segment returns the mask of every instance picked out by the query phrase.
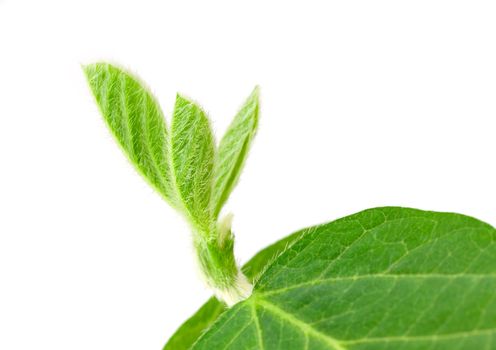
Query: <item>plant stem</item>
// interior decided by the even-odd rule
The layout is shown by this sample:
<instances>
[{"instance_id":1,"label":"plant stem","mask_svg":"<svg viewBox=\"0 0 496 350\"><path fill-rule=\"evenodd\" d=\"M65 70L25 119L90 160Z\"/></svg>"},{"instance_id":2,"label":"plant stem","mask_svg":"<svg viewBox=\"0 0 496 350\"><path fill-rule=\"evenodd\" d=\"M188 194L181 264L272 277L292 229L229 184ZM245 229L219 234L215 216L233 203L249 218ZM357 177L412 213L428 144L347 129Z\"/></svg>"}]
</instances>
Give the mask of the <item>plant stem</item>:
<instances>
[{"instance_id":1,"label":"plant stem","mask_svg":"<svg viewBox=\"0 0 496 350\"><path fill-rule=\"evenodd\" d=\"M240 301L245 299L251 295L252 285L241 271L236 262L234 255L234 237L231 231L230 225L232 216L228 215L217 225L214 235L208 235L196 234L194 243L200 267L207 284L214 292L217 298L223 301L230 307Z\"/></svg>"}]
</instances>

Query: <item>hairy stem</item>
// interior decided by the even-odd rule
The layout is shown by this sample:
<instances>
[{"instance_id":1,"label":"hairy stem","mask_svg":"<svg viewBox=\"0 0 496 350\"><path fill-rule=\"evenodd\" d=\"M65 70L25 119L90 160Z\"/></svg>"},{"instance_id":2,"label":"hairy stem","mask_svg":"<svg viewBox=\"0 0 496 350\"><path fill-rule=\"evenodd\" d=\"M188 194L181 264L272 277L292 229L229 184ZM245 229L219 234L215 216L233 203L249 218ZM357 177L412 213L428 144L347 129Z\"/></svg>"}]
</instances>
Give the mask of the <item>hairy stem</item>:
<instances>
[{"instance_id":1,"label":"hairy stem","mask_svg":"<svg viewBox=\"0 0 496 350\"><path fill-rule=\"evenodd\" d=\"M214 292L217 298L223 301L230 307L240 301L245 299L250 296L252 289L252 285L241 271L236 262L234 255L234 237L231 231L230 226L231 216L228 216L217 225L215 234L208 236L196 233L194 243L200 267L207 284Z\"/></svg>"}]
</instances>

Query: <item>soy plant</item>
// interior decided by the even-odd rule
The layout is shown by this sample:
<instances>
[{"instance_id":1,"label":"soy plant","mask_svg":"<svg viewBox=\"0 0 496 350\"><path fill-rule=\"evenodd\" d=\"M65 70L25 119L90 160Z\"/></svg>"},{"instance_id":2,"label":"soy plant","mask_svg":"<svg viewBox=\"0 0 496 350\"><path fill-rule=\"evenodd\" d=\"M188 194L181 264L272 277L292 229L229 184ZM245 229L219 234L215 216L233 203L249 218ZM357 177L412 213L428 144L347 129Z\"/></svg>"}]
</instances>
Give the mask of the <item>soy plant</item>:
<instances>
[{"instance_id":1,"label":"soy plant","mask_svg":"<svg viewBox=\"0 0 496 350\"><path fill-rule=\"evenodd\" d=\"M237 266L233 251L234 241L230 216L220 217L223 206L237 182L258 125L258 88L245 101L217 146L206 114L197 104L178 94L170 126L166 125L161 109L153 96L136 77L121 69L106 63L86 65L84 71L101 112L116 140L137 170L161 196L189 222L198 262L206 282L215 295L178 329L165 345L164 350L241 350L245 349L280 350L327 349L342 350L403 349L496 349L496 232L494 228L476 219L459 214L433 212L397 207L374 208L328 223L301 230L262 250L241 268Z\"/></svg>"}]
</instances>

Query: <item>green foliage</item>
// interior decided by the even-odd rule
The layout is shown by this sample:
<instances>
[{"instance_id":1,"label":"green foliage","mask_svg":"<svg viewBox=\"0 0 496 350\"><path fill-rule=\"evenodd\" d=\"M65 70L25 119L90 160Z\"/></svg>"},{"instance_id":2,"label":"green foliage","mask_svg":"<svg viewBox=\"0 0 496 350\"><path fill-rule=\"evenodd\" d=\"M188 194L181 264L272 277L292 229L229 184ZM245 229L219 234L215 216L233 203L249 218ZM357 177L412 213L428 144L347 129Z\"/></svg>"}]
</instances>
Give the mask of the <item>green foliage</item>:
<instances>
[{"instance_id":1,"label":"green foliage","mask_svg":"<svg viewBox=\"0 0 496 350\"><path fill-rule=\"evenodd\" d=\"M126 155L134 166L153 187L170 203L174 205L175 201L175 191L170 179L170 170L167 149L168 135L162 112L157 102L150 92L137 79L121 69L106 63L98 63L85 66L84 71L102 114L109 128Z\"/></svg>"},{"instance_id":2,"label":"green foliage","mask_svg":"<svg viewBox=\"0 0 496 350\"><path fill-rule=\"evenodd\" d=\"M211 204L211 194L213 178L214 154L214 140L207 116L196 104L182 97L177 95L172 122L171 133L171 151L172 157L171 161L174 180L179 197L190 220L200 233L212 234L213 229L213 218Z\"/></svg>"},{"instance_id":3,"label":"green foliage","mask_svg":"<svg viewBox=\"0 0 496 350\"><path fill-rule=\"evenodd\" d=\"M264 349L268 350L331 349L339 350L406 349L493 349L496 330L496 229L475 219L458 214L429 212L402 208L379 208L365 211L328 224L310 228L268 266L256 284L252 296L223 313L191 349Z\"/></svg>"},{"instance_id":4,"label":"green foliage","mask_svg":"<svg viewBox=\"0 0 496 350\"><path fill-rule=\"evenodd\" d=\"M258 124L258 89L254 90L234 119L217 148L207 116L197 104L178 95L169 132L157 101L138 79L121 69L106 63L96 63L83 68L104 119L124 152L141 175L174 207L181 212L191 225L197 257L207 283L219 299L233 307L229 309L213 297L199 311L183 324L165 346L164 350L211 350L246 349L279 350L331 349L335 350L494 349L496 341L496 229L475 219L458 214L429 212L395 207L373 209L293 234L260 252L241 271L236 264L230 215L219 221L219 215L239 177Z\"/></svg>"},{"instance_id":5,"label":"green foliage","mask_svg":"<svg viewBox=\"0 0 496 350\"><path fill-rule=\"evenodd\" d=\"M221 209L238 180L250 146L257 129L259 108L258 89L256 87L234 119L220 142L218 152L215 171L214 194L213 206L214 210L214 216L217 218Z\"/></svg>"},{"instance_id":6,"label":"green foliage","mask_svg":"<svg viewBox=\"0 0 496 350\"><path fill-rule=\"evenodd\" d=\"M234 303L248 296L251 291L251 286L239 270L234 257L234 237L229 226L221 225L217 222L218 214L236 183L250 143L255 132L258 109L258 94L256 89L236 117L220 144L219 157L216 157L216 146L208 118L201 108L195 103L177 95L171 126L170 135L157 101L138 79L122 69L107 63L97 63L83 67L91 89L102 114L112 133L135 168L170 204L184 215L193 229L194 244L199 263L208 285L212 288L216 295L228 304Z\"/></svg>"},{"instance_id":7,"label":"green foliage","mask_svg":"<svg viewBox=\"0 0 496 350\"><path fill-rule=\"evenodd\" d=\"M200 335L212 325L219 316L225 311L226 307L214 297L212 297L189 319L184 323L168 341L162 350L188 350L196 342Z\"/></svg>"}]
</instances>

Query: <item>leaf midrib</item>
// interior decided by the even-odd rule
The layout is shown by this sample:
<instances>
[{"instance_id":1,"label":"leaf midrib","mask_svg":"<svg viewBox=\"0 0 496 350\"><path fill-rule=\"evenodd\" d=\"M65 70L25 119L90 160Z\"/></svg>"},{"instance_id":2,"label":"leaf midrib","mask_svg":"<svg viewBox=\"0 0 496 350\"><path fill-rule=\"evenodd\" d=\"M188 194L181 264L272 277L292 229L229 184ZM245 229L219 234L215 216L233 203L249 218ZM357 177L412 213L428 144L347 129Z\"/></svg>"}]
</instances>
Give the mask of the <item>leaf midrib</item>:
<instances>
[{"instance_id":1,"label":"leaf midrib","mask_svg":"<svg viewBox=\"0 0 496 350\"><path fill-rule=\"evenodd\" d=\"M377 274L358 275L338 277L334 277L318 280L314 280L297 284L282 288L266 291L257 292L257 295L264 296L275 295L283 293L287 291L304 287L313 286L330 283L344 281L355 281L372 278L380 278L403 279L415 278L424 279L428 278L439 279L444 278L448 279L469 278L475 279L496 278L496 274L459 273L453 274L442 274L438 273L428 274L387 274L379 273Z\"/></svg>"},{"instance_id":2,"label":"leaf midrib","mask_svg":"<svg viewBox=\"0 0 496 350\"><path fill-rule=\"evenodd\" d=\"M252 296L247 302L251 302L250 307L255 311L258 306L278 317L282 320L292 324L303 331L304 334L313 336L318 339L323 341L335 350L349 350L345 345L351 345L367 343L390 342L395 341L404 342L438 340L442 339L446 340L474 336L496 334L496 328L492 328L476 330L456 332L443 334L427 335L419 335L409 336L405 335L399 336L375 337L367 337L358 339L350 340L337 339L326 334L320 331L309 324L299 319L294 315L286 311L267 300L259 296ZM257 313L253 311L253 320L255 324L259 323ZM257 327L257 337L262 340L261 328ZM263 344L260 339L260 345L263 346Z\"/></svg>"}]
</instances>

